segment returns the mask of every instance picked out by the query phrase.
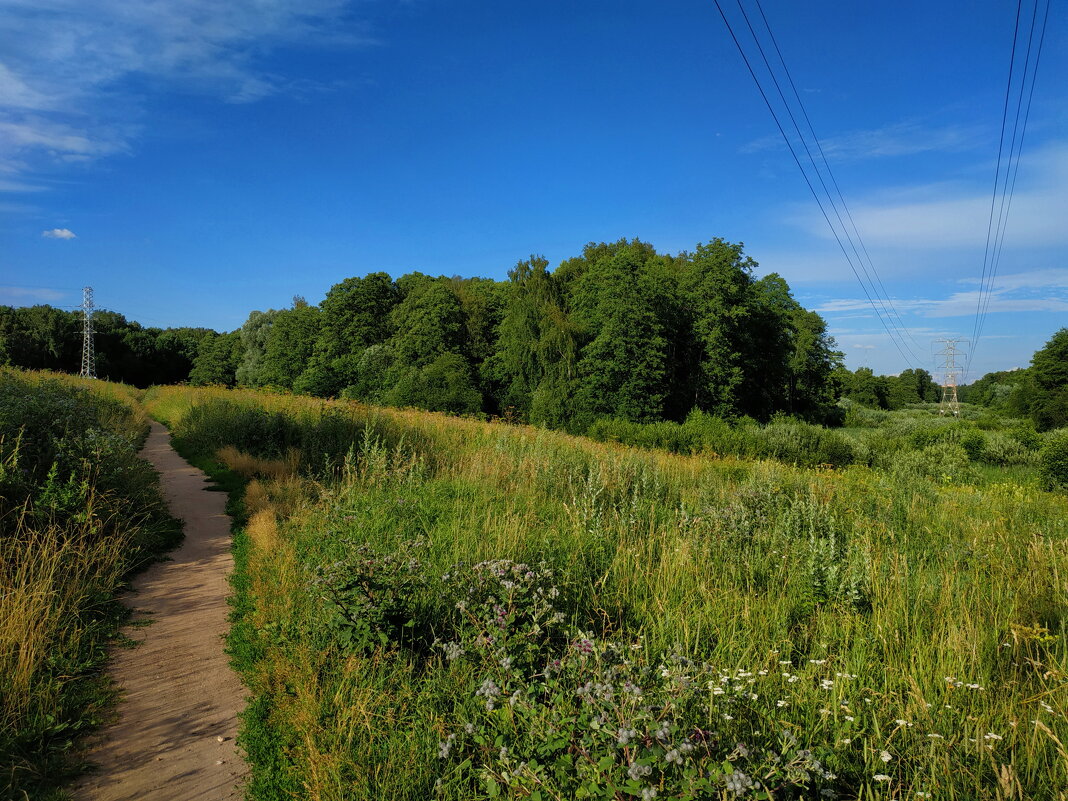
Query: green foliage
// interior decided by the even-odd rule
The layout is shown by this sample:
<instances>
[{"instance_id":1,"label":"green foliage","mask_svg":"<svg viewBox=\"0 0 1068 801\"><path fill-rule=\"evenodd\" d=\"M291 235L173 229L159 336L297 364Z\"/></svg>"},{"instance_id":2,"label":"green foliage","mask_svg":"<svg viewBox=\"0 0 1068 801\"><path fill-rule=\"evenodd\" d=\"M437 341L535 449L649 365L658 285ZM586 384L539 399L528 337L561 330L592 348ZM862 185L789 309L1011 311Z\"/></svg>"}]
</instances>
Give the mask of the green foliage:
<instances>
[{"instance_id":1,"label":"green foliage","mask_svg":"<svg viewBox=\"0 0 1068 801\"><path fill-rule=\"evenodd\" d=\"M482 396L475 385L465 359L457 353L446 352L441 354L430 363L422 367L414 366L407 369L396 367L390 372L395 384L381 396L384 403L392 406L421 408L431 411L441 411L456 414L474 414L480 411L482 404Z\"/></svg>"},{"instance_id":2,"label":"green foliage","mask_svg":"<svg viewBox=\"0 0 1068 801\"><path fill-rule=\"evenodd\" d=\"M92 390L50 378L0 370L0 798L46 798L81 768L77 739L99 723L114 695L103 674L109 641L116 633L124 611L114 598L128 575L175 545L180 537L180 525L166 514L155 471L135 455L146 426L124 391L109 394L112 384L85 382Z\"/></svg>"},{"instance_id":3,"label":"green foliage","mask_svg":"<svg viewBox=\"0 0 1068 801\"><path fill-rule=\"evenodd\" d=\"M114 312L99 310L94 314L97 374L103 377L144 387L154 383L173 383L187 379L202 341L214 335L211 330L200 328L145 328ZM45 305L15 308L0 305L0 364L27 369L45 369L73 373L80 371L82 346L82 318L79 312L61 310Z\"/></svg>"},{"instance_id":4,"label":"green foliage","mask_svg":"<svg viewBox=\"0 0 1068 801\"><path fill-rule=\"evenodd\" d=\"M1039 431L1068 426L1068 328L1062 328L1051 337L1044 347L1035 353L1028 371L1030 380L1026 405Z\"/></svg>"},{"instance_id":5,"label":"green foliage","mask_svg":"<svg viewBox=\"0 0 1068 801\"><path fill-rule=\"evenodd\" d=\"M240 332L235 331L230 333L205 336L200 342L189 376L190 383L197 385L212 385L235 386L238 366L242 363L243 347Z\"/></svg>"},{"instance_id":6,"label":"green foliage","mask_svg":"<svg viewBox=\"0 0 1068 801\"><path fill-rule=\"evenodd\" d=\"M257 367L256 380L258 385L291 389L298 378L305 371L312 356L320 327L320 313L317 307L298 303L291 309L278 312L273 316Z\"/></svg>"},{"instance_id":7,"label":"green foliage","mask_svg":"<svg viewBox=\"0 0 1068 801\"><path fill-rule=\"evenodd\" d=\"M1068 428L1048 433L1040 454L1040 472L1047 487L1051 489L1068 489Z\"/></svg>"},{"instance_id":8,"label":"green foliage","mask_svg":"<svg viewBox=\"0 0 1068 801\"><path fill-rule=\"evenodd\" d=\"M606 448L530 428L273 396L211 392L203 396L260 409L247 415L287 432L284 447L301 447L310 502L287 521L281 505L268 517L280 527L241 560L239 586L249 586L232 643L254 697L240 735L253 760L252 797L327 796L340 787L354 797L374 799L595 798L732 798L883 797L1000 798L1002 765L1012 765L1020 797L1054 796L1068 778L1057 740L1068 735L1065 720L1063 586L1067 510L1062 498L1003 471L980 488L968 485L979 468L961 444L982 436L981 460L989 460L1000 437L1019 446L1010 421L946 419L922 410L882 412L878 426L836 432L884 468L833 471ZM607 436L649 436L660 443L696 431L738 449L765 447L765 428L804 442L790 420L730 422L699 412L682 424L597 423ZM238 433L245 449L263 437L213 399L213 435L205 417L195 422L209 448ZM347 421L351 454L336 460L336 441L319 430L335 407ZM1041 725L1020 731L1023 710Z\"/></svg>"}]
</instances>

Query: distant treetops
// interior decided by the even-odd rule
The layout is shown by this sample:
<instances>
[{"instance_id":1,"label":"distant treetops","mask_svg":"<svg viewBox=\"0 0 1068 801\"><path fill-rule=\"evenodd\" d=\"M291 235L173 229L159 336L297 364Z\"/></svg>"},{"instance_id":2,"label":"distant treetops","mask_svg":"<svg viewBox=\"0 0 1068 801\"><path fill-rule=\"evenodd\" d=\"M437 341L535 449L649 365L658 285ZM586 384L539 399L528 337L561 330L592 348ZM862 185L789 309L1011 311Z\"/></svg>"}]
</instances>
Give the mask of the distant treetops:
<instances>
[{"instance_id":1,"label":"distant treetops","mask_svg":"<svg viewBox=\"0 0 1068 801\"><path fill-rule=\"evenodd\" d=\"M745 415L763 421L780 412L817 422L834 422L842 413L835 403L841 397L884 410L940 399L940 389L924 369L909 369L896 376L875 376L869 368L847 371L820 315L802 308L778 274L754 278L755 262L737 245L718 238L676 255L663 254L637 239L589 245L550 272L547 260L536 255L515 265L506 281L407 274L395 280L383 272L345 280L333 286L317 307L298 297L289 309L252 312L240 330L225 334L198 328L148 329L113 312L96 313L98 374L139 386L180 382L278 388L325 397L342 396L373 403L463 414L490 414L583 434L596 419L612 418L640 423L683 419L694 409L727 418ZM962 400L1033 418L1041 429L1068 425L1068 329L1061 329L1035 357L1030 369L988 375L961 390ZM42 305L26 308L0 307L0 364L78 372L81 348L79 314Z\"/></svg>"},{"instance_id":2,"label":"distant treetops","mask_svg":"<svg viewBox=\"0 0 1068 801\"><path fill-rule=\"evenodd\" d=\"M253 312L239 331L203 339L189 380L196 382L278 387L321 396L341 395L367 402L458 413L490 413L581 433L598 418L613 417L639 422L684 418L693 409L729 416L745 414L763 420L780 411L820 420L837 400L831 373L841 362L822 318L798 304L781 276L753 277L754 263L738 245L717 239L677 255L658 254L651 245L637 240L587 245L581 256L564 261L552 272L538 255L515 265L506 281L434 277L415 272L394 280L382 272L345 280L333 287L317 307L297 298L291 309Z\"/></svg>"}]
</instances>

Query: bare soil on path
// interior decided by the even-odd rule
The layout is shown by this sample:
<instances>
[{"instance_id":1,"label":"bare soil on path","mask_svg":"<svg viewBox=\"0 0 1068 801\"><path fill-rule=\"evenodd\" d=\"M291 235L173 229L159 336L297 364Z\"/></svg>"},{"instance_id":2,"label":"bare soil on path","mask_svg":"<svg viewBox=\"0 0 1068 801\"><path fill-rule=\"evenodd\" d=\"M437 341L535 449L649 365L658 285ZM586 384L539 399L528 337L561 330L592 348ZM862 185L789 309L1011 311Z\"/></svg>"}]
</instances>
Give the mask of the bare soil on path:
<instances>
[{"instance_id":1,"label":"bare soil on path","mask_svg":"<svg viewBox=\"0 0 1068 801\"><path fill-rule=\"evenodd\" d=\"M186 539L170 560L152 566L133 581L132 591L124 600L134 611L132 622L151 621L148 625L126 627L124 634L142 643L135 648L115 650L110 671L123 694L117 710L117 720L103 729L91 743L86 758L99 767L73 787L75 799L91 801L162 801L240 799L246 765L236 746L237 714L243 705L243 689L223 650L227 623L228 576L232 569L230 519L225 513L226 494L207 490L206 475L183 460L172 448L168 431L155 421L142 454L161 474L162 487L172 514L184 521Z\"/></svg>"}]
</instances>

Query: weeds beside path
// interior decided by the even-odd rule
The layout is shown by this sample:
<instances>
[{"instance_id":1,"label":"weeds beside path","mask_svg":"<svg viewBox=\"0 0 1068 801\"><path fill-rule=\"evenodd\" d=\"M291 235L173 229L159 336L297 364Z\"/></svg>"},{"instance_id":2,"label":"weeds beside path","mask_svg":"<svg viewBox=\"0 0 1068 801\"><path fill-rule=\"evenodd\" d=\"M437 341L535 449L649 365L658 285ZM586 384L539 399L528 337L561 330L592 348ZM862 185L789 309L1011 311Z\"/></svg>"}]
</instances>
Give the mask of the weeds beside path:
<instances>
[{"instance_id":1,"label":"weeds beside path","mask_svg":"<svg viewBox=\"0 0 1068 801\"><path fill-rule=\"evenodd\" d=\"M159 801L186 799L237 799L246 767L236 747L237 717L243 695L239 679L230 669L222 641L227 629L227 578L231 570L230 519L225 513L226 494L206 490L204 473L185 462L171 447L167 430L155 422L142 454L161 474L162 487L172 513L185 522L185 540L181 548L171 554L171 560L153 566L135 579L128 603L135 607L133 622L149 620L151 625L126 629L127 634L142 644L115 652L111 673L123 692L116 721L95 738L87 757L99 767L75 788L75 797L103 801L150 798Z\"/></svg>"}]
</instances>

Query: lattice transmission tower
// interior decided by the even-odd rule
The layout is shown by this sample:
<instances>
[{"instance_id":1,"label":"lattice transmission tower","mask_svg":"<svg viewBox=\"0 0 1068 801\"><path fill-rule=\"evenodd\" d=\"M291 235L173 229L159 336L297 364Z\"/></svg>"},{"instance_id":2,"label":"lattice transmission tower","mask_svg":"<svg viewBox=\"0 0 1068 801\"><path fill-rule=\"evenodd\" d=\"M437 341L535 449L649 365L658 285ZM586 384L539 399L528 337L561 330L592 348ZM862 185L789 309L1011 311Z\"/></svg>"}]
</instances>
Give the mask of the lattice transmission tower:
<instances>
[{"instance_id":1,"label":"lattice transmission tower","mask_svg":"<svg viewBox=\"0 0 1068 801\"><path fill-rule=\"evenodd\" d=\"M959 344L968 340L959 339L940 339L935 341L944 346L937 354L943 358L942 368L943 372L942 396L938 412L943 415L948 414L959 417L959 403L957 389L962 370L956 361L965 354L959 346Z\"/></svg>"},{"instance_id":2,"label":"lattice transmission tower","mask_svg":"<svg viewBox=\"0 0 1068 801\"><path fill-rule=\"evenodd\" d=\"M96 378L93 319L94 306L93 301L93 287L84 287L82 308L83 316L83 337L82 360L80 376L90 378Z\"/></svg>"}]
</instances>

